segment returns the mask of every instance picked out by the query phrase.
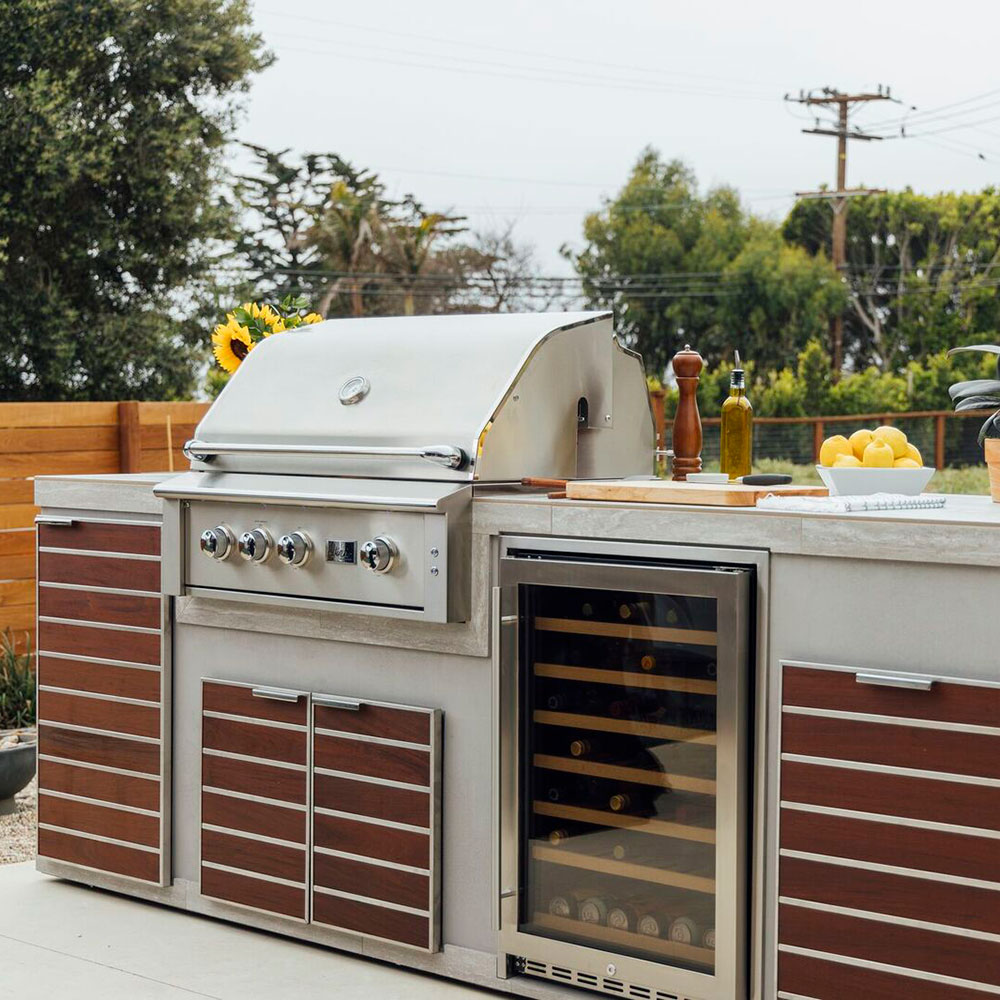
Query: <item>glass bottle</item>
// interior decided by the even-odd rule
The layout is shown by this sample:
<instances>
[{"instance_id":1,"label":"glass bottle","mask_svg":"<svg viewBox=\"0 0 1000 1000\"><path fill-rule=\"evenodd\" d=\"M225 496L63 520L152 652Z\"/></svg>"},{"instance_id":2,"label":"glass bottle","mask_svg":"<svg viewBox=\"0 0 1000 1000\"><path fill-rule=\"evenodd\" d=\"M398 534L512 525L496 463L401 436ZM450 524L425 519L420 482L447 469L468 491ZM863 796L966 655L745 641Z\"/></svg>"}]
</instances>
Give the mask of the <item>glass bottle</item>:
<instances>
[{"instance_id":1,"label":"glass bottle","mask_svg":"<svg viewBox=\"0 0 1000 1000\"><path fill-rule=\"evenodd\" d=\"M745 384L745 373L740 364L739 352L736 352L736 366L732 371L729 397L723 402L721 419L720 470L728 476L730 482L751 473L752 459L752 406L746 395Z\"/></svg>"}]
</instances>

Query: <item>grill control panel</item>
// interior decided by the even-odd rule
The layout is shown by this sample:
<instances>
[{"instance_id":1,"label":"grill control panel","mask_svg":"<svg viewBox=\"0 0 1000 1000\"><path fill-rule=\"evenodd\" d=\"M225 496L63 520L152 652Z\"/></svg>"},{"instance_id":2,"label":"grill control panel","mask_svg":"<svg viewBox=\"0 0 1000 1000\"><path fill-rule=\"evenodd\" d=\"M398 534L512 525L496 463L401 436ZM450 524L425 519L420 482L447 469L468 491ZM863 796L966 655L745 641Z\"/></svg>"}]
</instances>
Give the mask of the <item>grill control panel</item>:
<instances>
[{"instance_id":1,"label":"grill control panel","mask_svg":"<svg viewBox=\"0 0 1000 1000\"><path fill-rule=\"evenodd\" d=\"M448 621L447 518L441 513L189 500L183 503L183 592L281 605L289 601L343 605L349 611L401 615L437 621Z\"/></svg>"}]
</instances>

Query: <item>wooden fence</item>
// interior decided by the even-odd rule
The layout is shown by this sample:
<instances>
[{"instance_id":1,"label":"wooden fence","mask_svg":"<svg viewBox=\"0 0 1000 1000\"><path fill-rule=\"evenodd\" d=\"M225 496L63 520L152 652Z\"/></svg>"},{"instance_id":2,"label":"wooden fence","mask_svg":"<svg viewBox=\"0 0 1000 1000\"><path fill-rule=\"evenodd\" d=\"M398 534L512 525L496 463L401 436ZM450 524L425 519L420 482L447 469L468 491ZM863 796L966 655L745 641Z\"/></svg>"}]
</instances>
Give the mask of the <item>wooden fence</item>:
<instances>
[{"instance_id":1,"label":"wooden fence","mask_svg":"<svg viewBox=\"0 0 1000 1000\"><path fill-rule=\"evenodd\" d=\"M131 402L58 403L0 403L0 629L11 629L20 648L27 638L34 645L35 620L34 476L54 474L88 474L169 471L188 467L181 450L209 405L203 402L149 403Z\"/></svg>"}]
</instances>

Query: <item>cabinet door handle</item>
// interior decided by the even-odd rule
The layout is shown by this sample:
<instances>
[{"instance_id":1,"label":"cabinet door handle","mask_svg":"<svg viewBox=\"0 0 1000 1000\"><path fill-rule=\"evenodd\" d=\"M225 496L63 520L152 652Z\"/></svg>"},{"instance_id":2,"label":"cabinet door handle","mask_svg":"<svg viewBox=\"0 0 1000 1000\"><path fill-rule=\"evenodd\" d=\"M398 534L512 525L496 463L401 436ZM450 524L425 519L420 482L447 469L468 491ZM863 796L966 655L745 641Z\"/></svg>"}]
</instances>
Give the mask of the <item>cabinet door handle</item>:
<instances>
[{"instance_id":1,"label":"cabinet door handle","mask_svg":"<svg viewBox=\"0 0 1000 1000\"><path fill-rule=\"evenodd\" d=\"M255 697L270 700L291 703L297 702L303 693L286 689L267 687L254 687L251 694Z\"/></svg>"},{"instance_id":2,"label":"cabinet door handle","mask_svg":"<svg viewBox=\"0 0 1000 1000\"><path fill-rule=\"evenodd\" d=\"M75 522L74 518L70 517L54 515L38 515L35 519L35 524L54 527L72 527Z\"/></svg>"},{"instance_id":3,"label":"cabinet door handle","mask_svg":"<svg viewBox=\"0 0 1000 1000\"><path fill-rule=\"evenodd\" d=\"M351 711L359 711L363 702L357 699L342 697L317 694L313 694L313 704L319 707Z\"/></svg>"},{"instance_id":4,"label":"cabinet door handle","mask_svg":"<svg viewBox=\"0 0 1000 1000\"><path fill-rule=\"evenodd\" d=\"M910 675L899 675L886 673L864 672L857 672L856 677L856 683L918 691L930 691L934 682L933 678L927 677L917 677Z\"/></svg>"}]
</instances>

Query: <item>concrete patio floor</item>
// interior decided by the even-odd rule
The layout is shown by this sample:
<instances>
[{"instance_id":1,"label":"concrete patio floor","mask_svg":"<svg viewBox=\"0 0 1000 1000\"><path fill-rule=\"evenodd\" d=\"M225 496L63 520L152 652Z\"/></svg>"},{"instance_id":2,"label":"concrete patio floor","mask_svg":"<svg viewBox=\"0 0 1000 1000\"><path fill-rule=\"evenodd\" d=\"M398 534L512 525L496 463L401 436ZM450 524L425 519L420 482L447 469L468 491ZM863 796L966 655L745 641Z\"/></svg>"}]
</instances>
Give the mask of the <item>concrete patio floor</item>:
<instances>
[{"instance_id":1,"label":"concrete patio floor","mask_svg":"<svg viewBox=\"0 0 1000 1000\"><path fill-rule=\"evenodd\" d=\"M313 946L54 879L37 873L32 862L0 866L0 993L5 996L95 998L106 1000L179 1000L196 996L224 1000L306 1000L310 998L364 998L374 1000L487 1000L490 992Z\"/></svg>"}]
</instances>

